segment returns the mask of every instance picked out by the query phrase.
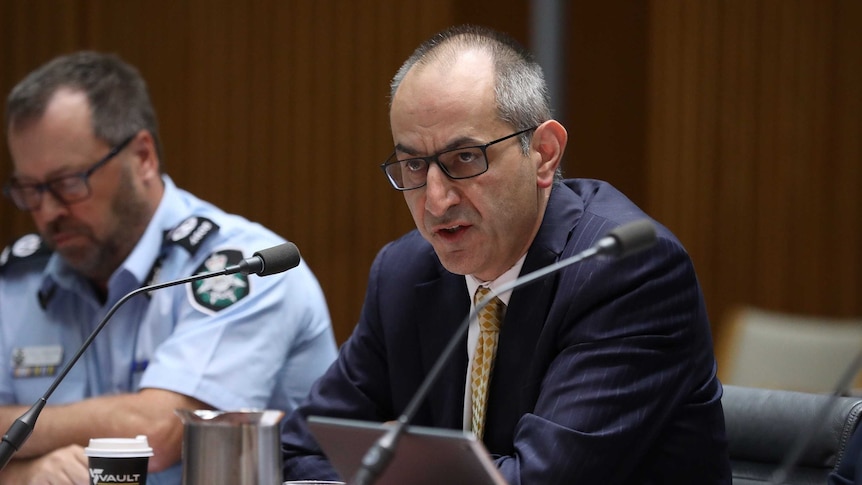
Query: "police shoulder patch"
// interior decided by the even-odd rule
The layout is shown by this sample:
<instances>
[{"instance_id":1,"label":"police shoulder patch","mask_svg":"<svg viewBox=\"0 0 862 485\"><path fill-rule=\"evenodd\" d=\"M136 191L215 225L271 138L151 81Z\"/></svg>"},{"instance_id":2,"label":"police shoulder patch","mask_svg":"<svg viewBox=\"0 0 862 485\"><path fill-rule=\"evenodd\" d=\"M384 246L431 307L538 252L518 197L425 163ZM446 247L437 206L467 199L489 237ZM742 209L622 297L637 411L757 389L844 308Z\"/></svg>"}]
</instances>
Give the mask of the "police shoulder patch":
<instances>
[{"instance_id":1,"label":"police shoulder patch","mask_svg":"<svg viewBox=\"0 0 862 485\"><path fill-rule=\"evenodd\" d=\"M52 252L44 243L38 234L33 233L23 236L10 245L3 249L0 253L0 269L17 261L30 260L36 259L42 257L48 257Z\"/></svg>"},{"instance_id":2,"label":"police shoulder patch","mask_svg":"<svg viewBox=\"0 0 862 485\"><path fill-rule=\"evenodd\" d=\"M222 275L192 282L190 286L190 299L193 305L202 311L210 313L222 310L247 297L250 293L249 281L247 275L240 273L229 275ZM241 250L227 249L211 253L202 264L195 270L195 274L219 271L230 265L238 264L243 258Z\"/></svg>"}]
</instances>

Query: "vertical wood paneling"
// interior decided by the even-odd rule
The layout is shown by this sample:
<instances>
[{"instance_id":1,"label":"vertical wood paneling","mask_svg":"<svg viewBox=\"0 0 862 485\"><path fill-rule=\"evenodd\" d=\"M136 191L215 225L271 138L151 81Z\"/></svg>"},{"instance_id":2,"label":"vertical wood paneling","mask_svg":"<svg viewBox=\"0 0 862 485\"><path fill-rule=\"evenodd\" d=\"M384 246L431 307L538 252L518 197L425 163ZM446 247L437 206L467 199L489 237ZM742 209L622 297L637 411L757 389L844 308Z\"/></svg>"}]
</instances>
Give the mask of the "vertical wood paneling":
<instances>
[{"instance_id":1,"label":"vertical wood paneling","mask_svg":"<svg viewBox=\"0 0 862 485\"><path fill-rule=\"evenodd\" d=\"M567 42L563 43L566 94L565 123L569 134L569 142L564 159L564 176L597 178L609 181L640 205L645 203L645 179L647 172L645 145L646 80L647 22L648 4L644 2L597 2L576 1L565 4L567 23L563 29Z\"/></svg>"},{"instance_id":2,"label":"vertical wood paneling","mask_svg":"<svg viewBox=\"0 0 862 485\"><path fill-rule=\"evenodd\" d=\"M392 147L388 126L388 79L419 41L454 21L450 3L429 5L421 1L262 1L249 4L220 0L177 2L130 1L0 2L0 25L4 48L0 50L0 88L5 93L30 70L58 54L86 48L115 52L139 68L147 80L160 118L166 170L180 186L224 208L265 224L296 243L319 278L329 301L338 339L343 341L352 329L359 312L371 259L383 244L413 227L402 196L389 188L377 166ZM4 203L0 209L0 237L4 242L31 229L29 218ZM3 139L4 170L10 166Z\"/></svg>"},{"instance_id":3,"label":"vertical wood paneling","mask_svg":"<svg viewBox=\"0 0 862 485\"><path fill-rule=\"evenodd\" d=\"M707 270L700 272L714 282L707 292L712 295L723 294L727 301L737 301L754 292L754 278L740 278L735 268L725 263L730 255L726 248L735 248L733 255L739 268L753 268L755 264L754 251L750 245L740 243L740 234L753 234L751 202L757 191L755 180L757 169L755 154L758 138L754 133L757 123L757 102L751 102L750 96L757 97L757 86L754 76L745 74L755 72L761 60L758 51L749 47L755 44L759 32L757 8L746 8L738 2L727 2L721 10L718 55L721 67L718 73L719 90L717 112L719 153L714 210L711 217L703 217L708 221L713 220L710 230L714 242ZM712 314L720 317L722 300L713 300L711 308L718 309Z\"/></svg>"},{"instance_id":4,"label":"vertical wood paneling","mask_svg":"<svg viewBox=\"0 0 862 485\"><path fill-rule=\"evenodd\" d=\"M572 142L566 164L570 176L597 176L614 182L679 235L693 256L714 322L734 303L751 303L781 310L848 316L862 314L862 228L862 121L862 3L848 0L782 2L773 0L653 0L646 4L576 2L568 5L569 125ZM359 312L370 262L380 246L413 227L402 196L389 188L377 167L392 147L388 124L388 80L416 44L441 28L461 21L487 24L527 40L528 2L387 0L269 0L247 3L226 0L152 1L0 1L0 89L4 94L26 73L55 55L83 48L113 51L137 65L147 80L160 117L167 170L179 185L218 205L265 224L296 243L317 274L329 300L339 341L347 337ZM5 203L0 204L0 242L31 229L29 218ZM3 176L8 175L9 161L4 139L0 142Z\"/></svg>"},{"instance_id":5,"label":"vertical wood paneling","mask_svg":"<svg viewBox=\"0 0 862 485\"><path fill-rule=\"evenodd\" d=\"M842 314L859 314L860 296L862 292L862 232L857 221L862 221L862 142L862 69L862 34L859 27L862 16L862 2L845 1L837 3L831 26L835 41L835 55L831 68L835 79L829 102L832 107L829 144L831 149L826 170L843 175L829 179L832 186L830 212L826 215L836 229L841 244L829 244L829 252L835 260L841 262L828 277L836 295L835 308ZM848 226L854 229L844 230Z\"/></svg>"},{"instance_id":6,"label":"vertical wood paneling","mask_svg":"<svg viewBox=\"0 0 862 485\"><path fill-rule=\"evenodd\" d=\"M679 232L683 226L676 217L679 214L667 209L675 205L676 195L673 191L664 189L661 184L674 187L683 185L678 174L679 145L670 141L680 139L679 102L680 80L676 70L670 68L680 62L677 60L681 36L679 32L681 9L677 2L656 2L651 5L651 16L648 43L653 48L648 66L647 125L647 156L648 160L647 185L650 190L647 194L647 203L651 211L666 225L677 232L680 237L685 239L684 234ZM654 27L657 22L662 22L662 28Z\"/></svg>"},{"instance_id":7,"label":"vertical wood paneling","mask_svg":"<svg viewBox=\"0 0 862 485\"><path fill-rule=\"evenodd\" d=\"M59 53L68 51L81 37L80 25L84 18L84 13L76 2L7 2L0 2L0 72L0 87L5 108L5 99L8 92L26 73ZM7 242L34 229L28 215L17 210L9 203L0 200L0 246L4 246ZM9 157L5 136L1 136L0 145L0 176L3 184L11 170L11 161Z\"/></svg>"},{"instance_id":8,"label":"vertical wood paneling","mask_svg":"<svg viewBox=\"0 0 862 485\"><path fill-rule=\"evenodd\" d=\"M744 0L693 2L678 0L654 0L650 5L648 113L648 207L680 236L693 256L706 293L709 308L715 326L733 305L750 304L783 311L834 316L862 315L862 266L859 255L862 207L860 142L862 49L860 45L862 10L856 2L838 0L789 2Z\"/></svg>"},{"instance_id":9,"label":"vertical wood paneling","mask_svg":"<svg viewBox=\"0 0 862 485\"><path fill-rule=\"evenodd\" d=\"M749 203L754 211L753 223L756 230L756 237L743 239L736 244L752 244L755 248L755 264L751 271L739 267L732 261L728 261L739 273L757 281L755 299L761 304L771 308L782 307L781 296L786 293L782 283L789 280L789 265L781 262L790 261L789 248L793 241L787 219L789 212L788 202L784 194L789 184L789 164L784 149L791 140L781 138L780 133L787 132L791 114L781 109L786 105L787 93L792 79L789 72L781 72L781 68L789 63L786 58L792 50L780 48L787 43L785 21L771 4L764 3L760 22L761 44L750 45L743 48L760 50L763 54L758 71L741 75L754 76L758 84L759 93L743 93L742 102L755 103L758 107L758 120L754 134L760 141L756 160L758 167L756 184L760 189ZM768 272L775 278L776 284L763 284ZM764 120L770 120L769 126L764 125ZM731 247L730 258L734 254Z\"/></svg>"}]
</instances>

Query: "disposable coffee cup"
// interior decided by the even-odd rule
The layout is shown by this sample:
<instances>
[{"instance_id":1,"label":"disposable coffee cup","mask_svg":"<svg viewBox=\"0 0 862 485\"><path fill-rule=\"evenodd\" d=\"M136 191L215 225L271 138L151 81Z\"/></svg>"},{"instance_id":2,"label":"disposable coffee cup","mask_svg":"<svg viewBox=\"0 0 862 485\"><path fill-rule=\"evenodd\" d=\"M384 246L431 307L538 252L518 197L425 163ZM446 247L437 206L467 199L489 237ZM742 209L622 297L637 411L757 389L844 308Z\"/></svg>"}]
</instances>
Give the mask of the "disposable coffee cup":
<instances>
[{"instance_id":1,"label":"disposable coffee cup","mask_svg":"<svg viewBox=\"0 0 862 485\"><path fill-rule=\"evenodd\" d=\"M135 438L98 438L90 439L89 445L85 450L85 454L88 458L89 463L90 485L146 485L147 471L149 457L153 456L153 450L148 444L146 436L140 435Z\"/></svg>"}]
</instances>

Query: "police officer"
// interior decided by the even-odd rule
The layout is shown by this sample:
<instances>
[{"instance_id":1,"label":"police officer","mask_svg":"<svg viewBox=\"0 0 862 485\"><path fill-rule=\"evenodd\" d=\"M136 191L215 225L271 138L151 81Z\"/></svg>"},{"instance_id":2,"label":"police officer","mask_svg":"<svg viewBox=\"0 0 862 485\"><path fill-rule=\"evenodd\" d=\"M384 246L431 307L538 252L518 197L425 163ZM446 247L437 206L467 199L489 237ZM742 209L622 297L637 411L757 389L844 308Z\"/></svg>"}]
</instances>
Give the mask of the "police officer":
<instances>
[{"instance_id":1,"label":"police officer","mask_svg":"<svg viewBox=\"0 0 862 485\"><path fill-rule=\"evenodd\" d=\"M22 237L0 253L0 428L5 429L44 393L56 375L109 310L125 294L144 285L224 268L260 250L285 241L263 226L225 212L179 188L162 171L156 118L145 83L135 68L116 57L87 51L57 58L27 76L8 96L6 131L14 169L3 193L20 209L30 213L39 233ZM326 302L316 278L304 262L290 272L264 277L224 276L138 295L120 308L51 397L31 437L0 474L2 484L31 483L88 484L88 473L82 447L90 437L129 437L145 433L156 454L150 460L150 484L179 484L182 427L174 409L293 408L337 355Z\"/></svg>"}]
</instances>

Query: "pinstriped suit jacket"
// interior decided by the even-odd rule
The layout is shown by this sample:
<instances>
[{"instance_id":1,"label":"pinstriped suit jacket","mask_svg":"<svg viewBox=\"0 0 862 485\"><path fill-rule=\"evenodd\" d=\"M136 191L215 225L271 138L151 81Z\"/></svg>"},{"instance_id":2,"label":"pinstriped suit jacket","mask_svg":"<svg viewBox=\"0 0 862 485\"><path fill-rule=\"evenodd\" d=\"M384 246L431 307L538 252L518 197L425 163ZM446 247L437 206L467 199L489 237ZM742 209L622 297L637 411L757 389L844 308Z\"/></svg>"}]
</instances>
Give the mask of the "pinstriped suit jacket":
<instances>
[{"instance_id":1,"label":"pinstriped suit jacket","mask_svg":"<svg viewBox=\"0 0 862 485\"><path fill-rule=\"evenodd\" d=\"M649 250L619 261L591 259L514 291L502 327L489 396L484 442L510 484L730 484L723 416L708 319L691 260L677 239L666 229L658 225L659 242ZM286 478L337 478L308 433L303 418L313 414L377 421L396 420L470 308L464 277L445 271L429 244L415 230L381 249L373 265L360 321L331 368L314 387L307 402L285 422L283 437ZM608 183L574 178L554 186L543 223L527 255L522 275L588 248L615 226L648 216ZM461 429L467 360L466 349L449 362L412 424Z\"/></svg>"}]
</instances>

